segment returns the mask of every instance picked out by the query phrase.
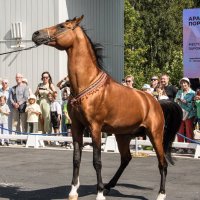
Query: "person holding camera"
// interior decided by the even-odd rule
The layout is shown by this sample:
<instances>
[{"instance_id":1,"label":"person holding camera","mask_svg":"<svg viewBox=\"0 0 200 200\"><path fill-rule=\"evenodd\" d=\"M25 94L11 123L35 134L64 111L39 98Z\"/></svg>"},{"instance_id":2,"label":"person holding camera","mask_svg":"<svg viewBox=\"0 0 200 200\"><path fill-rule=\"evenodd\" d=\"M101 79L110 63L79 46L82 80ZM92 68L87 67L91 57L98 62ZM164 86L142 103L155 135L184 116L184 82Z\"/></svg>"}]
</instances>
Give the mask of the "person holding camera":
<instances>
[{"instance_id":1,"label":"person holding camera","mask_svg":"<svg viewBox=\"0 0 200 200\"><path fill-rule=\"evenodd\" d=\"M42 133L51 133L51 129L50 112L50 102L48 98L48 94L51 93L53 94L55 92L55 88L52 82L52 80L51 76L49 72L46 71L42 73L41 78L42 82L38 84L37 91L36 89L35 95L38 96L39 100L38 102L40 106L41 111L40 120L40 125L39 123L40 128L42 131Z\"/></svg>"},{"instance_id":2,"label":"person holding camera","mask_svg":"<svg viewBox=\"0 0 200 200\"><path fill-rule=\"evenodd\" d=\"M26 132L26 123L27 115L25 112L26 107L26 103L28 99L29 94L29 90L27 86L22 83L22 78L23 78L22 74L18 73L16 75L16 81L17 85L16 85L11 88L10 95L10 101L13 109L12 110L12 124L13 130L17 131L18 132Z\"/></svg>"},{"instance_id":3,"label":"person holding camera","mask_svg":"<svg viewBox=\"0 0 200 200\"><path fill-rule=\"evenodd\" d=\"M67 91L68 94L70 94L70 87L69 78L67 75L65 78L61 80L57 83L57 86L60 90L65 91L63 90Z\"/></svg>"}]
</instances>

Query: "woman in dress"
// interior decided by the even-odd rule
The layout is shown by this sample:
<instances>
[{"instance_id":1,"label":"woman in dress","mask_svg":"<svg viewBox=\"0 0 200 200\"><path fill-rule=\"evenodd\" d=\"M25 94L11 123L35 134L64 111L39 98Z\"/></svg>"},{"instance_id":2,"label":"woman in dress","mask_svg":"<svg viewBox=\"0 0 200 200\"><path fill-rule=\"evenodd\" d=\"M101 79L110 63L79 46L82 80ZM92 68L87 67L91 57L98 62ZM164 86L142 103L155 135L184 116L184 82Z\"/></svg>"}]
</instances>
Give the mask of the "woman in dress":
<instances>
[{"instance_id":1,"label":"woman in dress","mask_svg":"<svg viewBox=\"0 0 200 200\"><path fill-rule=\"evenodd\" d=\"M51 133L50 113L50 103L48 98L48 94L51 93L53 94L55 92L55 88L52 82L52 80L51 76L49 72L46 71L42 73L41 77L42 83L39 83L36 91L35 94L39 99L38 103L39 103L41 109L41 113L40 126L43 133Z\"/></svg>"}]
</instances>

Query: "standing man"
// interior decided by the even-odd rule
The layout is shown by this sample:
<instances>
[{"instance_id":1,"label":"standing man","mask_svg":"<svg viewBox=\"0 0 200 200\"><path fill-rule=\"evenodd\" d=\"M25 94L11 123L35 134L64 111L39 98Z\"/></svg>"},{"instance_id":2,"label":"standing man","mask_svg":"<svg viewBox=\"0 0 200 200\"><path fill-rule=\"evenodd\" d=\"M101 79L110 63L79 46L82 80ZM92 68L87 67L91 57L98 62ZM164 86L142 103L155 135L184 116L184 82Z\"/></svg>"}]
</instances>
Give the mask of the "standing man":
<instances>
[{"instance_id":1,"label":"standing man","mask_svg":"<svg viewBox=\"0 0 200 200\"><path fill-rule=\"evenodd\" d=\"M169 98L169 100L175 101L174 100L174 99L176 96L177 91L176 87L170 84L169 83L169 76L167 74L163 74L161 77L160 82L164 89L166 93Z\"/></svg>"},{"instance_id":2,"label":"standing man","mask_svg":"<svg viewBox=\"0 0 200 200\"><path fill-rule=\"evenodd\" d=\"M22 74L18 73L16 75L16 81L17 85L13 86L11 89L10 95L10 99L13 109L13 122L12 120L13 130L20 132L26 132L26 127L27 115L25 112L26 107L26 103L28 99L29 94L29 90L27 86L24 83L23 85L22 78L23 78Z\"/></svg>"}]
</instances>

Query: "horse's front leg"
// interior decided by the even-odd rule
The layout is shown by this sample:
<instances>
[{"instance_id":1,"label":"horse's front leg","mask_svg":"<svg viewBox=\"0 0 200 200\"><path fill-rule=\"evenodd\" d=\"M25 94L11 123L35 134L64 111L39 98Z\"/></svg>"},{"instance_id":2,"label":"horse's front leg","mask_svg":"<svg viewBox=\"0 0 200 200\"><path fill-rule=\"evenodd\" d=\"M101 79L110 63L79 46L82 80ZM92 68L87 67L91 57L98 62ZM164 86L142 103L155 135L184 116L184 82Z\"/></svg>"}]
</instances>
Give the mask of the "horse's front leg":
<instances>
[{"instance_id":1,"label":"horse's front leg","mask_svg":"<svg viewBox=\"0 0 200 200\"><path fill-rule=\"evenodd\" d=\"M97 179L97 195L96 200L105 200L105 198L103 194L104 185L102 179L101 170L102 170L101 153L101 130L99 129L92 129L91 133L93 142L93 165L96 171Z\"/></svg>"},{"instance_id":2,"label":"horse's front leg","mask_svg":"<svg viewBox=\"0 0 200 200\"><path fill-rule=\"evenodd\" d=\"M83 139L83 128L81 127L76 126L72 124L72 130L73 144L74 148L73 155L73 176L71 186L71 190L69 194L69 200L77 200L78 198L78 193L77 191L80 185L79 178L79 172L81 160L82 153Z\"/></svg>"}]
</instances>

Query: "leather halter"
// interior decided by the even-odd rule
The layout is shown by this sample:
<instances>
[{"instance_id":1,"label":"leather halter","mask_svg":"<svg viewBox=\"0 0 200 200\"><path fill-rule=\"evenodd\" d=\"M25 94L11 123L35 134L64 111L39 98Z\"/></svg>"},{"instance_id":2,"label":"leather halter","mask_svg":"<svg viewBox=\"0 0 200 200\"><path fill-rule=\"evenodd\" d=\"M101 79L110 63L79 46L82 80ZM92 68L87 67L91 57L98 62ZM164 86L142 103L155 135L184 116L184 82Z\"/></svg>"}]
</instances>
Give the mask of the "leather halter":
<instances>
[{"instance_id":1,"label":"leather halter","mask_svg":"<svg viewBox=\"0 0 200 200\"><path fill-rule=\"evenodd\" d=\"M73 30L78 26L76 25L71 28L66 27L64 30L56 32L56 33L51 36L49 32L49 28L46 28L47 33L49 41L48 39L48 42L52 42L56 40L57 37L63 34L69 30Z\"/></svg>"},{"instance_id":2,"label":"leather halter","mask_svg":"<svg viewBox=\"0 0 200 200\"><path fill-rule=\"evenodd\" d=\"M72 106L76 106L80 105L80 104L83 99L87 99L89 95L93 94L98 91L99 91L99 89L103 86L107 79L107 74L105 72L101 72L98 76L98 79L88 87L82 91L77 95L74 97L71 93L70 96L71 96L70 103Z\"/></svg>"}]
</instances>

